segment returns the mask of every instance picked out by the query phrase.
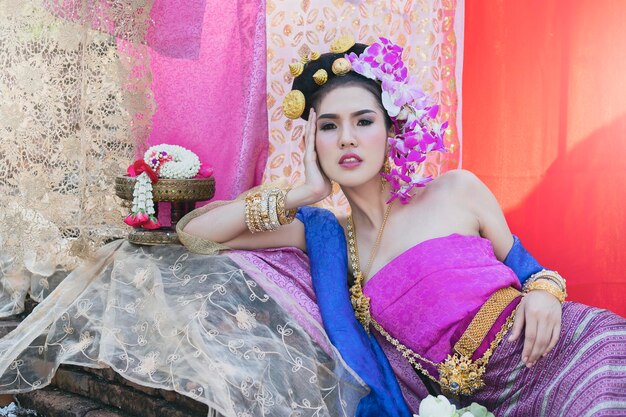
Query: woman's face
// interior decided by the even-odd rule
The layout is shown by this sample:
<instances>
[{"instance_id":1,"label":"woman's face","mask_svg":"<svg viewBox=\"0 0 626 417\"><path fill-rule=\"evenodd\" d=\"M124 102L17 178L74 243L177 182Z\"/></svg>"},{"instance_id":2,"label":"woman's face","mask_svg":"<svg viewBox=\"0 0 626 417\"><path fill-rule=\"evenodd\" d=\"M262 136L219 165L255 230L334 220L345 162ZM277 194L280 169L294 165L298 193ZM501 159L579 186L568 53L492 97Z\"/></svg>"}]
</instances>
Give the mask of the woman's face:
<instances>
[{"instance_id":1,"label":"woman's face","mask_svg":"<svg viewBox=\"0 0 626 417\"><path fill-rule=\"evenodd\" d=\"M367 182L378 175L384 162L388 133L385 123L385 117L377 100L371 92L359 86L348 86L334 88L322 99L316 111L317 116L316 127L316 151L321 168L328 178L337 182L342 186L353 187Z\"/></svg>"}]
</instances>

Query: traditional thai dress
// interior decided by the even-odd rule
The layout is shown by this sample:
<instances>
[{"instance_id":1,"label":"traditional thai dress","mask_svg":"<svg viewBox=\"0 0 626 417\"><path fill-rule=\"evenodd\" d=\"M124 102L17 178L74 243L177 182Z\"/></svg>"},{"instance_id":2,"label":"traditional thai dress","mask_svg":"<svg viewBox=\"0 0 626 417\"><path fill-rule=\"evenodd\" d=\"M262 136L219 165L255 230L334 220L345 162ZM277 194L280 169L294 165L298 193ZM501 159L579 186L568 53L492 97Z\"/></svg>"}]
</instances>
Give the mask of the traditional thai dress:
<instances>
[{"instance_id":1,"label":"traditional thai dress","mask_svg":"<svg viewBox=\"0 0 626 417\"><path fill-rule=\"evenodd\" d=\"M485 406L497 416L607 416L626 415L626 319L606 311L567 301L564 305L560 338L556 347L529 370L521 361L523 337L514 342L504 340L498 343L486 367L485 386L469 396L460 396L460 402L465 405L475 401ZM482 308L495 293L520 288L516 274L496 258L490 241L481 237L453 234L419 243L397 256L366 282L364 292L371 300L371 315L384 329L413 351L436 363L444 361ZM517 296L501 304L490 329L473 354L474 361L485 354L521 299ZM414 373L405 358L399 358L395 348L379 336L387 353L392 357L400 380L411 378ZM423 362L429 374L437 375L437 369ZM407 398L414 406L416 402L407 391Z\"/></svg>"}]
</instances>

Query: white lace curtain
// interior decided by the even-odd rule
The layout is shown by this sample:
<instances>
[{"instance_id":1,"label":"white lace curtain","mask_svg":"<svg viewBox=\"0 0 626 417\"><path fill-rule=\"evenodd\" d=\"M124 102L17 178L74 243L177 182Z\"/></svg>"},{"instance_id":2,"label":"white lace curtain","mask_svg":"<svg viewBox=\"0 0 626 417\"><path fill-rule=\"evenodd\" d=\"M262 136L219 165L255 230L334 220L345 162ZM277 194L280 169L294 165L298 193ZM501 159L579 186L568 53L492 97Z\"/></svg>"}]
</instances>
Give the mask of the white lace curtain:
<instances>
[{"instance_id":1,"label":"white lace curtain","mask_svg":"<svg viewBox=\"0 0 626 417\"><path fill-rule=\"evenodd\" d=\"M106 240L124 235L123 210L114 194L114 179L134 156L137 145L142 145L148 133L154 106L150 90L148 57L144 40L150 24L149 14L153 0L2 0L0 6L0 186L0 317L21 312L25 293L31 290L31 296L38 300L45 296L54 279L60 279Z\"/></svg>"}]
</instances>

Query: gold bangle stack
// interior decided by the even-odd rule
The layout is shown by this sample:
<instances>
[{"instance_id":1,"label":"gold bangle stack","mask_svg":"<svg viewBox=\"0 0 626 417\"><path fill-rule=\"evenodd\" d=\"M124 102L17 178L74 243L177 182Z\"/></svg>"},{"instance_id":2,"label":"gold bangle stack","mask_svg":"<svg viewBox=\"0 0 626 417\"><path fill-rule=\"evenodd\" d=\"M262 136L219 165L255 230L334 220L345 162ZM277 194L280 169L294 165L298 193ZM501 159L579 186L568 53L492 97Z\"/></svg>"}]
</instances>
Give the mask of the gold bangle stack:
<instances>
[{"instance_id":1,"label":"gold bangle stack","mask_svg":"<svg viewBox=\"0 0 626 417\"><path fill-rule=\"evenodd\" d=\"M246 195L245 202L245 221L248 228L252 233L277 230L282 225L291 223L295 219L296 209L285 210L285 197L289 189L285 190L275 188L259 192L250 192Z\"/></svg>"},{"instance_id":2,"label":"gold bangle stack","mask_svg":"<svg viewBox=\"0 0 626 417\"><path fill-rule=\"evenodd\" d=\"M523 292L527 293L534 290L542 290L549 293L558 299L560 303L564 302L567 296L566 287L566 281L558 272L549 270L543 270L533 275L524 283Z\"/></svg>"}]
</instances>

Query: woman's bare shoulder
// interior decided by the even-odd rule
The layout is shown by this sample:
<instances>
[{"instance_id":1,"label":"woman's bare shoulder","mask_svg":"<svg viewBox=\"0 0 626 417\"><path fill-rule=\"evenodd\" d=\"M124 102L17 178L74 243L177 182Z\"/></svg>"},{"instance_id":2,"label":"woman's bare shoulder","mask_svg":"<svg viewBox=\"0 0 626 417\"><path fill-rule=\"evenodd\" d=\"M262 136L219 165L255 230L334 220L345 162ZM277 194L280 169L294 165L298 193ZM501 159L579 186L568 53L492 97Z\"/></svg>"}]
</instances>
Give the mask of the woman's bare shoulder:
<instances>
[{"instance_id":1,"label":"woman's bare shoulder","mask_svg":"<svg viewBox=\"0 0 626 417\"><path fill-rule=\"evenodd\" d=\"M452 204L457 205L465 201L478 189L482 186L484 186L478 177L470 171L463 169L453 169L439 176L418 191L422 198L416 200L428 201L431 204Z\"/></svg>"},{"instance_id":2,"label":"woman's bare shoulder","mask_svg":"<svg viewBox=\"0 0 626 417\"><path fill-rule=\"evenodd\" d=\"M433 180L429 186L433 185L433 188L443 188L447 189L454 188L459 188L466 189L482 185L482 182L475 174L468 170L464 169L455 169L446 172Z\"/></svg>"}]
</instances>

